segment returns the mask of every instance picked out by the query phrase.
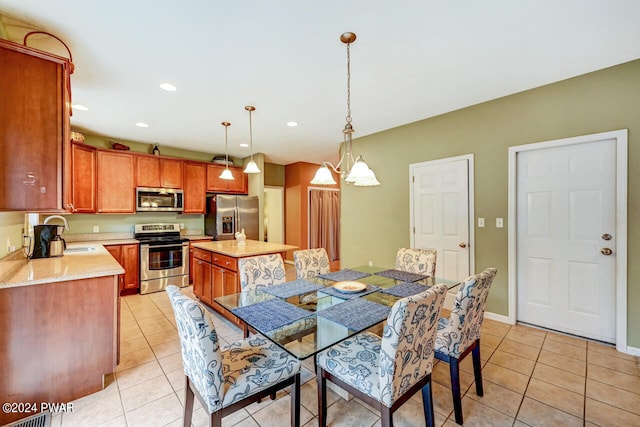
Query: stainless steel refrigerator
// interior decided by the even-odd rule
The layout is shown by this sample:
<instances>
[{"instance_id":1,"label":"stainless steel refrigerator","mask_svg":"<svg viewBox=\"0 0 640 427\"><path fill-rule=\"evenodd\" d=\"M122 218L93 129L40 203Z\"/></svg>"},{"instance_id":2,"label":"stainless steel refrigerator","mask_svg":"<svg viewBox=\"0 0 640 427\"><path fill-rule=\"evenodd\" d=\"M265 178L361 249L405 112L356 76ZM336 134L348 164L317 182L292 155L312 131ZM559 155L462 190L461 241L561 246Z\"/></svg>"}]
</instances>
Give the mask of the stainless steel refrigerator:
<instances>
[{"instance_id":1,"label":"stainless steel refrigerator","mask_svg":"<svg viewBox=\"0 0 640 427\"><path fill-rule=\"evenodd\" d=\"M207 213L205 216L205 234L213 236L215 240L229 240L235 238L235 232L244 229L247 239L254 240L259 240L259 202L257 196L214 195L207 198Z\"/></svg>"}]
</instances>

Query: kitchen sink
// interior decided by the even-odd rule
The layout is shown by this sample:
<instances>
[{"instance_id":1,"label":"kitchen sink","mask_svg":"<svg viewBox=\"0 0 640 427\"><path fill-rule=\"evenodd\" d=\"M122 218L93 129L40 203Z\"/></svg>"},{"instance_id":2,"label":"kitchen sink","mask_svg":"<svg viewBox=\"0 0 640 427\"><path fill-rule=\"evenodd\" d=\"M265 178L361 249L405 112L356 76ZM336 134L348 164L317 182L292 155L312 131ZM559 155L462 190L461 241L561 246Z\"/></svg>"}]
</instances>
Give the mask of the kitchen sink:
<instances>
[{"instance_id":1,"label":"kitchen sink","mask_svg":"<svg viewBox=\"0 0 640 427\"><path fill-rule=\"evenodd\" d=\"M68 253L87 252L94 251L97 249L93 246L77 246L75 247L70 247L65 250L64 253Z\"/></svg>"}]
</instances>

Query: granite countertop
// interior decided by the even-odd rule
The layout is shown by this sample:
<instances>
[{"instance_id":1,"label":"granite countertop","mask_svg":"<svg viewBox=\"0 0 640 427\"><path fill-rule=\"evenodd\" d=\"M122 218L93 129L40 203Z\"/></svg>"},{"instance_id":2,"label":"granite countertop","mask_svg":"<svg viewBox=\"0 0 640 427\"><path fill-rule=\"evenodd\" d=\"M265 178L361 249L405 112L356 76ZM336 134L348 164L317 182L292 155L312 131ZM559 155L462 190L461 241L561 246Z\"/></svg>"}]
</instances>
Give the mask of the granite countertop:
<instances>
[{"instance_id":1,"label":"granite countertop","mask_svg":"<svg viewBox=\"0 0 640 427\"><path fill-rule=\"evenodd\" d=\"M16 256L0 263L0 289L48 283L124 274L124 270L102 245L82 243L69 243L63 257L27 260L23 257ZM88 250L85 248L93 248Z\"/></svg>"},{"instance_id":2,"label":"granite countertop","mask_svg":"<svg viewBox=\"0 0 640 427\"><path fill-rule=\"evenodd\" d=\"M194 243L193 247L237 258L288 251L297 249L297 246L275 243L265 242L250 240L246 240L246 245L242 246L238 245L236 240L221 240L223 241L218 241Z\"/></svg>"}]
</instances>

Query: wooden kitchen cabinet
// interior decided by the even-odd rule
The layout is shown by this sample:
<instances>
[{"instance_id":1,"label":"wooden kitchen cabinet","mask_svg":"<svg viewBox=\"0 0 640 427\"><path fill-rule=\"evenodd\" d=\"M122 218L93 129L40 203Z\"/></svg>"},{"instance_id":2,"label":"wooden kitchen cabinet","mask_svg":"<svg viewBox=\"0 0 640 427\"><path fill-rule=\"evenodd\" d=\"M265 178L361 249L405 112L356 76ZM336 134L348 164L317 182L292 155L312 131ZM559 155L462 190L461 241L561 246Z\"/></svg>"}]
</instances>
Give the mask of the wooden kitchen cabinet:
<instances>
[{"instance_id":1,"label":"wooden kitchen cabinet","mask_svg":"<svg viewBox=\"0 0 640 427\"><path fill-rule=\"evenodd\" d=\"M64 159L70 158L69 118L70 114L69 73L70 64L67 59L8 41L0 38L0 119L1 123L0 140L0 168L2 176L0 183L0 210L35 211L63 211L63 203L63 187L63 170L69 168Z\"/></svg>"},{"instance_id":2,"label":"wooden kitchen cabinet","mask_svg":"<svg viewBox=\"0 0 640 427\"><path fill-rule=\"evenodd\" d=\"M219 177L225 167L224 165L212 164L207 164L207 192L239 194L248 194L248 183L247 174L244 173L242 167L230 166L229 168L235 180L224 180Z\"/></svg>"},{"instance_id":3,"label":"wooden kitchen cabinet","mask_svg":"<svg viewBox=\"0 0 640 427\"><path fill-rule=\"evenodd\" d=\"M206 163L188 162L184 161L184 209L183 213L188 214L206 214Z\"/></svg>"},{"instance_id":4,"label":"wooden kitchen cabinet","mask_svg":"<svg viewBox=\"0 0 640 427\"><path fill-rule=\"evenodd\" d=\"M72 178L71 184L72 192L72 196L71 209L73 213L96 213L96 148L86 144L73 142L71 146Z\"/></svg>"},{"instance_id":5,"label":"wooden kitchen cabinet","mask_svg":"<svg viewBox=\"0 0 640 427\"><path fill-rule=\"evenodd\" d=\"M211 255L209 252L194 248L193 259L194 257L193 270L193 292L199 299L208 305L212 305L212 272Z\"/></svg>"},{"instance_id":6,"label":"wooden kitchen cabinet","mask_svg":"<svg viewBox=\"0 0 640 427\"><path fill-rule=\"evenodd\" d=\"M126 273L119 275L118 279L120 295L138 293L139 289L139 244L123 244L121 245L106 245L104 246L109 252L123 268Z\"/></svg>"},{"instance_id":7,"label":"wooden kitchen cabinet","mask_svg":"<svg viewBox=\"0 0 640 427\"><path fill-rule=\"evenodd\" d=\"M132 154L120 152L113 150L97 150L97 200L98 204L97 209L98 213L135 213L135 202L134 157Z\"/></svg>"},{"instance_id":8,"label":"wooden kitchen cabinet","mask_svg":"<svg viewBox=\"0 0 640 427\"><path fill-rule=\"evenodd\" d=\"M190 240L189 245L189 284L193 284L194 283L193 276L194 278L193 268L195 260L194 259L194 252L195 248L193 246L194 243L197 243L210 241L214 240L211 238L206 238L208 239L204 239Z\"/></svg>"},{"instance_id":9,"label":"wooden kitchen cabinet","mask_svg":"<svg viewBox=\"0 0 640 427\"><path fill-rule=\"evenodd\" d=\"M135 165L136 187L164 188L168 188L183 189L183 161L178 159L162 158L158 156L139 154L135 154Z\"/></svg>"}]
</instances>

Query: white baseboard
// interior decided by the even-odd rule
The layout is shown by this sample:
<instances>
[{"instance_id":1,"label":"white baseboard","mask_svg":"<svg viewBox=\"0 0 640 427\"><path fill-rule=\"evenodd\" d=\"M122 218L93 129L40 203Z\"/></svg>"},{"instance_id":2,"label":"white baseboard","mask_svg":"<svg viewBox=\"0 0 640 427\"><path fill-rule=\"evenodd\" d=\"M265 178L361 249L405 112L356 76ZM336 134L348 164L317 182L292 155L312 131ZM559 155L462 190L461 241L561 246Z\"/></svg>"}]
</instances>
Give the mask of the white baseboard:
<instances>
[{"instance_id":1,"label":"white baseboard","mask_svg":"<svg viewBox=\"0 0 640 427\"><path fill-rule=\"evenodd\" d=\"M485 312L484 314L484 318L504 323L510 324L514 324L515 323L511 322L508 316L500 315L495 313L489 312Z\"/></svg>"},{"instance_id":2,"label":"white baseboard","mask_svg":"<svg viewBox=\"0 0 640 427\"><path fill-rule=\"evenodd\" d=\"M637 356L640 356L640 348L633 347L629 346L627 346L626 350L626 354Z\"/></svg>"}]
</instances>

